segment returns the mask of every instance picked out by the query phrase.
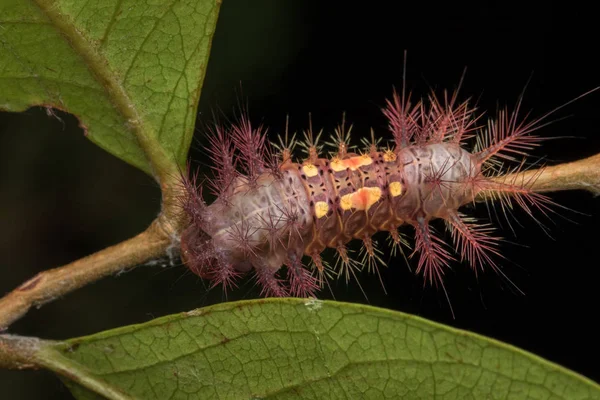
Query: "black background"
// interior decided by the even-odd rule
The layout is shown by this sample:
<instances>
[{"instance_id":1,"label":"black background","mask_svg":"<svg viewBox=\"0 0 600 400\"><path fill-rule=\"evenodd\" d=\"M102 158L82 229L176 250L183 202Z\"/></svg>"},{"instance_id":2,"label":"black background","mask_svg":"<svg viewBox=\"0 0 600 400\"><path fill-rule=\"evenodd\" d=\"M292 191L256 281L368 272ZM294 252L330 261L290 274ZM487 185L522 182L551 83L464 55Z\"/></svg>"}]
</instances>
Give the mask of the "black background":
<instances>
[{"instance_id":1,"label":"black background","mask_svg":"<svg viewBox=\"0 0 600 400\"><path fill-rule=\"evenodd\" d=\"M394 87L401 87L404 49L408 51L407 86L417 95L424 95L430 87L454 89L465 67L468 71L461 94L478 98L481 109L494 110L498 104L512 106L530 77L523 106L537 116L598 85L596 17L591 5L579 5L574 2L525 7L519 2L506 1L495 4L390 2L244 1L224 0L199 109L198 126L190 159L203 162L204 128L216 108L230 114L240 97L249 104L252 119L270 127L272 133L282 132L288 113L293 131L306 128L309 111L315 126L330 132L340 122L343 111L352 124L356 142L373 127L379 135L386 135L385 122L379 110ZM598 330L598 227L600 223L600 202L587 192L553 193L553 200L580 213L559 211L574 222L558 217L542 220L550 227L551 239L521 211L514 212L523 226L515 226L516 236L503 224L501 234L514 243L501 247L509 261L503 271L526 293L522 296L491 271L476 279L466 266L456 264L445 283L457 318L452 320L444 295L435 289L423 288L421 279L410 273L402 258L392 259L382 274L388 294L384 294L376 276L359 276L368 301L355 283L333 285L336 300L359 302L415 314L505 341L600 381ZM72 116L59 112L55 118L36 108L20 114L0 113L0 292L7 292L41 270L61 265L128 238L145 228L159 210L160 192L152 179L86 141ZM30 313L11 327L11 332L53 339L72 338L226 300L219 288L207 293L205 284L174 260L172 265L144 267L96 283ZM579 159L600 152L599 91L558 112L557 118L568 117L545 128L539 133L547 137L572 136L547 142L533 155L551 164ZM72 398L59 381L47 372L1 371L0 382L5 398ZM257 297L251 282L228 294L228 300ZM486 211L474 210L475 215L486 216ZM332 293L322 292L323 298L332 298Z\"/></svg>"}]
</instances>

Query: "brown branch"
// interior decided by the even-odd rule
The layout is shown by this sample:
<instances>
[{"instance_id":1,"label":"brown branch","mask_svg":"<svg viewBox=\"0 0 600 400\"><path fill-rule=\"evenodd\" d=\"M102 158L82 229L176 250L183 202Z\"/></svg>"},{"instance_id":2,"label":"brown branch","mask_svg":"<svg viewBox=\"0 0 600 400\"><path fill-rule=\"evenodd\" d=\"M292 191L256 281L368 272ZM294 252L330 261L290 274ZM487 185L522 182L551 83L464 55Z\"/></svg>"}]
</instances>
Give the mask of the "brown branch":
<instances>
[{"instance_id":1,"label":"brown branch","mask_svg":"<svg viewBox=\"0 0 600 400\"><path fill-rule=\"evenodd\" d=\"M35 355L39 348L41 340L37 338L21 337L10 335L0 335L0 368L15 369L36 369Z\"/></svg>"},{"instance_id":2,"label":"brown branch","mask_svg":"<svg viewBox=\"0 0 600 400\"><path fill-rule=\"evenodd\" d=\"M179 198L184 194L180 179L180 171L166 175L160 183L163 197L161 214L152 223L147 230L130 239L63 266L41 272L15 289L0 300L0 331L6 330L11 324L26 314L31 307L39 307L84 286L105 277L128 269L165 255L168 249L173 243L185 223L183 215L179 206Z\"/></svg>"},{"instance_id":3,"label":"brown branch","mask_svg":"<svg viewBox=\"0 0 600 400\"><path fill-rule=\"evenodd\" d=\"M0 330L4 330L11 324L23 316L33 306L38 307L77 289L104 277L143 263L164 254L167 248L171 244L171 240L159 226L157 219L148 229L135 237L63 266L41 272L11 292L0 300Z\"/></svg>"},{"instance_id":4,"label":"brown branch","mask_svg":"<svg viewBox=\"0 0 600 400\"><path fill-rule=\"evenodd\" d=\"M549 192L569 190L585 190L590 192L595 196L600 195L600 154L598 154L587 158L573 162L561 164L544 168L535 181L532 186L532 190L539 192ZM536 171L527 171L520 173L518 179L522 179L526 181L536 175ZM508 175L507 179L512 178Z\"/></svg>"},{"instance_id":5,"label":"brown branch","mask_svg":"<svg viewBox=\"0 0 600 400\"><path fill-rule=\"evenodd\" d=\"M132 400L132 398L101 378L93 374L85 367L63 356L55 347L56 342L21 336L4 334L0 336L0 368L19 369L35 369L44 368L63 376L73 382L92 391L110 400Z\"/></svg>"},{"instance_id":6,"label":"brown branch","mask_svg":"<svg viewBox=\"0 0 600 400\"><path fill-rule=\"evenodd\" d=\"M600 195L600 153L593 156L573 162L560 164L555 166L550 166L540 169L525 171L519 173L502 176L494 179L499 182L521 182L526 183L531 182L529 186L534 192L552 192L570 190L583 190L591 192L595 196Z\"/></svg>"}]
</instances>

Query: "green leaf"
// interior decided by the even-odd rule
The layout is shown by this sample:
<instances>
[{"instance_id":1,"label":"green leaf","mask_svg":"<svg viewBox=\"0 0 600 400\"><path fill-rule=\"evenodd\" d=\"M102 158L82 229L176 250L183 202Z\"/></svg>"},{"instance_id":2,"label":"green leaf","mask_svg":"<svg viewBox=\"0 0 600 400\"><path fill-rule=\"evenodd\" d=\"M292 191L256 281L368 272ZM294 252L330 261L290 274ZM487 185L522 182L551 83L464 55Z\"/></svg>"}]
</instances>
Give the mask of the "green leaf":
<instances>
[{"instance_id":1,"label":"green leaf","mask_svg":"<svg viewBox=\"0 0 600 400\"><path fill-rule=\"evenodd\" d=\"M183 165L192 139L197 107L221 0L176 0L156 1L122 0L85 1L77 0L0 0L0 110L21 111L35 105L51 107L67 111L77 116L89 139L116 156L149 173L159 173L161 169L172 169L174 164Z\"/></svg>"},{"instance_id":2,"label":"green leaf","mask_svg":"<svg viewBox=\"0 0 600 400\"><path fill-rule=\"evenodd\" d=\"M461 331L406 314L365 306L326 301L291 299L268 299L220 304L191 312L160 318L144 324L125 327L53 345L45 350L46 364L70 365L70 372L64 380L78 399L100 398L88 389L103 383L105 393L121 393L110 398L171 399L249 399L253 398L302 399L392 398L421 399L437 398L452 399L600 399L600 386L588 379L519 349L472 333ZM76 383L81 373L91 379L85 388Z\"/></svg>"}]
</instances>

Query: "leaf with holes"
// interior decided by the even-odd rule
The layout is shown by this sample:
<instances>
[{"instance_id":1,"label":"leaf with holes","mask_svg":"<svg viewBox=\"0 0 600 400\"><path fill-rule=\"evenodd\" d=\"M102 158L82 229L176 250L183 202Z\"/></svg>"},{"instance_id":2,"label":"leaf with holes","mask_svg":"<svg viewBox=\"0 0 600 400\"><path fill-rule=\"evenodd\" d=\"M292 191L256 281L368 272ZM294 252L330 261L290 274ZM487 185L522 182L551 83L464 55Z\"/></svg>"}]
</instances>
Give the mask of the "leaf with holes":
<instances>
[{"instance_id":1,"label":"leaf with holes","mask_svg":"<svg viewBox=\"0 0 600 400\"><path fill-rule=\"evenodd\" d=\"M197 105L219 10L220 0L171 0L155 2L132 0L81 1L74 0L1 0L0 5L0 110L22 111L32 106L45 106L64 110L77 116L89 139L104 149L148 173L184 164L192 138Z\"/></svg>"},{"instance_id":2,"label":"leaf with holes","mask_svg":"<svg viewBox=\"0 0 600 400\"><path fill-rule=\"evenodd\" d=\"M96 399L98 391L108 398L173 399L248 399L252 398L303 399L392 398L415 399L439 398L450 399L585 399L600 398L600 386L588 379L519 349L472 333L461 331L406 314L371 307L328 301L293 299L270 299L225 303L186 313L164 317L144 324L129 326L48 346L42 352L45 366L59 373L77 399Z\"/></svg>"}]
</instances>

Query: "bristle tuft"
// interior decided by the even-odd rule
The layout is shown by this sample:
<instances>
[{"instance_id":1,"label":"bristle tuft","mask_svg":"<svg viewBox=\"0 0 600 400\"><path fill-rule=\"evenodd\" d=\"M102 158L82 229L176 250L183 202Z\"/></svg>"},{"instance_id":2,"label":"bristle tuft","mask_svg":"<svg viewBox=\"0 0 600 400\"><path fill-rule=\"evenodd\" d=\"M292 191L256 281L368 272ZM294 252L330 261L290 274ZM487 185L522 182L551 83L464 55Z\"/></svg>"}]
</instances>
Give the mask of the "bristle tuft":
<instances>
[{"instance_id":1,"label":"bristle tuft","mask_svg":"<svg viewBox=\"0 0 600 400\"><path fill-rule=\"evenodd\" d=\"M320 138L323 131L319 131L319 133L315 135L313 131L312 122L312 118L309 113L309 129L303 132L304 140L298 143L306 154L308 163L314 164L317 160L322 150L323 145L319 144Z\"/></svg>"},{"instance_id":2,"label":"bristle tuft","mask_svg":"<svg viewBox=\"0 0 600 400\"><path fill-rule=\"evenodd\" d=\"M209 142L208 151L210 157L212 161L211 167L214 173L214 177L209 180L209 185L213 194L217 197L226 197L226 195L239 173L236 169L236 163L232 138L230 132L219 126L217 126L209 131L208 138Z\"/></svg>"},{"instance_id":3,"label":"bristle tuft","mask_svg":"<svg viewBox=\"0 0 600 400\"><path fill-rule=\"evenodd\" d=\"M192 225L199 226L203 224L203 214L207 206L203 198L202 189L203 187L201 183L198 183L198 171L195 171L192 175L189 171L190 167L188 165L186 174L181 174L180 182L183 189L183 193L178 199L178 204L183 212L188 216Z\"/></svg>"},{"instance_id":4,"label":"bristle tuft","mask_svg":"<svg viewBox=\"0 0 600 400\"><path fill-rule=\"evenodd\" d=\"M266 168L265 163L268 154L266 144L266 132L263 132L263 126L253 128L251 123L248 117L242 117L238 124L233 125L231 134L234 146L239 152L239 158L243 165L244 171L251 186L255 184L259 175L263 173Z\"/></svg>"},{"instance_id":5,"label":"bristle tuft","mask_svg":"<svg viewBox=\"0 0 600 400\"><path fill-rule=\"evenodd\" d=\"M446 269L450 268L450 263L453 259L449 252L445 249L446 243L434 234L427 221L419 218L415 226L416 231L415 244L415 249L411 257L418 253L419 257L416 273L420 274L422 273L426 282L433 286L443 285L443 276Z\"/></svg>"},{"instance_id":6,"label":"bristle tuft","mask_svg":"<svg viewBox=\"0 0 600 400\"><path fill-rule=\"evenodd\" d=\"M283 280L277 277L277 271L272 269L265 266L260 266L255 269L255 275L257 281L261 287L261 296L266 297L287 297L289 294L284 285Z\"/></svg>"},{"instance_id":7,"label":"bristle tuft","mask_svg":"<svg viewBox=\"0 0 600 400\"><path fill-rule=\"evenodd\" d=\"M500 238L490 236L494 229L488 224L478 224L474 221L455 212L449 215L446 219L457 253L461 256L461 261L466 260L477 276L479 270L483 271L484 267L488 266L494 270L498 271L498 267L492 257L494 255L500 258L504 258L498 249Z\"/></svg>"},{"instance_id":8,"label":"bristle tuft","mask_svg":"<svg viewBox=\"0 0 600 400\"><path fill-rule=\"evenodd\" d=\"M214 288L221 285L225 294L230 290L237 288L236 280L242 276L242 273L236 269L234 267L231 263L223 262L219 262L211 268L210 275L211 284L210 289Z\"/></svg>"},{"instance_id":9,"label":"bristle tuft","mask_svg":"<svg viewBox=\"0 0 600 400\"><path fill-rule=\"evenodd\" d=\"M288 275L290 283L290 296L305 298L314 297L316 292L319 288L317 281L313 275L303 266L299 258L294 255L291 255L286 264L288 268Z\"/></svg>"},{"instance_id":10,"label":"bristle tuft","mask_svg":"<svg viewBox=\"0 0 600 400\"><path fill-rule=\"evenodd\" d=\"M420 114L422 104L418 103L411 108L409 100L401 99L395 90L392 96L392 101L386 99L386 106L383 110L383 114L387 117L389 129L393 135L395 142L399 148L404 148L409 145L414 136L418 134L418 125L417 120Z\"/></svg>"}]
</instances>

